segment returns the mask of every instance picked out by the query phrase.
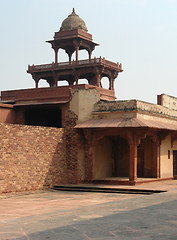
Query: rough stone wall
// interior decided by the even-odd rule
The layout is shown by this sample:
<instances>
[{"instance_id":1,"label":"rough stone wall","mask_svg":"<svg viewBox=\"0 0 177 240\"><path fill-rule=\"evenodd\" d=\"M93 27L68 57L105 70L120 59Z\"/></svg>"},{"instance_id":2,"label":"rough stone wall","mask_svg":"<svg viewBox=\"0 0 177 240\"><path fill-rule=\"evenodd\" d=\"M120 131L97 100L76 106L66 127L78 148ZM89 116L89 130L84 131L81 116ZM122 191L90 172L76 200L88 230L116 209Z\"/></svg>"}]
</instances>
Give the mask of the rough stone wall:
<instances>
[{"instance_id":1,"label":"rough stone wall","mask_svg":"<svg viewBox=\"0 0 177 240\"><path fill-rule=\"evenodd\" d=\"M65 144L64 129L51 128L45 127L39 127L19 125L7 124L0 124L0 193L5 192L25 191L32 190L47 188L52 186L56 184L65 183L67 182L66 166L65 155Z\"/></svg>"}]
</instances>

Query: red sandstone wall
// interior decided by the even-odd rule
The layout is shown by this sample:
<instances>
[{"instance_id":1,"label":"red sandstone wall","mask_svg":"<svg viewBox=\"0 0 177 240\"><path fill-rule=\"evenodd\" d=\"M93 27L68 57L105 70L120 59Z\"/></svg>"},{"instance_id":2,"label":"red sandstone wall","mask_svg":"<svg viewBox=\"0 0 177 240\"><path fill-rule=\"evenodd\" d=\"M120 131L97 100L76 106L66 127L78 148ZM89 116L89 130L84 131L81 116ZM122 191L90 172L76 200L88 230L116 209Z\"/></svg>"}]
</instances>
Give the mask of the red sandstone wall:
<instances>
[{"instance_id":1,"label":"red sandstone wall","mask_svg":"<svg viewBox=\"0 0 177 240\"><path fill-rule=\"evenodd\" d=\"M62 129L29 126L8 124L0 124L0 193L4 192L21 191L40 189L53 186L53 185L67 182L66 166L65 155L65 149L64 130Z\"/></svg>"},{"instance_id":2,"label":"red sandstone wall","mask_svg":"<svg viewBox=\"0 0 177 240\"><path fill-rule=\"evenodd\" d=\"M14 116L13 107L12 105L2 104L0 102L0 123L14 123Z\"/></svg>"}]
</instances>

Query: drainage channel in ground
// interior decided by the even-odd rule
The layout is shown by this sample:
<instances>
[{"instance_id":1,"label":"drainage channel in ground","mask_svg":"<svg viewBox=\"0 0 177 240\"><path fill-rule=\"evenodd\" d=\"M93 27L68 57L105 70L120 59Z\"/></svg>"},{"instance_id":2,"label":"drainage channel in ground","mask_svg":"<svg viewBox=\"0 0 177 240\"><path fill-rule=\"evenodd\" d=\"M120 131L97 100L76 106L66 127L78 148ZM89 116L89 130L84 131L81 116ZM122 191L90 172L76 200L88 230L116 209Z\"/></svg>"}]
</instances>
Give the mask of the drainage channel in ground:
<instances>
[{"instance_id":1,"label":"drainage channel in ground","mask_svg":"<svg viewBox=\"0 0 177 240\"><path fill-rule=\"evenodd\" d=\"M55 186L52 188L53 190L64 191L84 192L88 192L103 193L110 193L127 194L140 194L149 195L157 193L162 193L167 191L163 190L154 190L136 189L131 189L113 188L108 188L96 187L78 186L68 186L58 185L60 186Z\"/></svg>"}]
</instances>

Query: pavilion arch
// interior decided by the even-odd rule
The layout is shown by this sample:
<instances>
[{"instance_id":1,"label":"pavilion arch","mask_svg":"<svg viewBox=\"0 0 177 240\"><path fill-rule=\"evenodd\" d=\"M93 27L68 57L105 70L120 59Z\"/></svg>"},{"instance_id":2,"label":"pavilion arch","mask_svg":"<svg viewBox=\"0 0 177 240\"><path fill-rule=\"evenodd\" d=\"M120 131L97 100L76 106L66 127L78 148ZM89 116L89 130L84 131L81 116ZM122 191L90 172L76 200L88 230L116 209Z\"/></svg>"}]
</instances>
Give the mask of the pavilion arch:
<instances>
[{"instance_id":1,"label":"pavilion arch","mask_svg":"<svg viewBox=\"0 0 177 240\"><path fill-rule=\"evenodd\" d=\"M90 58L89 57L88 51L84 49L82 49L79 53L79 60L86 59Z\"/></svg>"},{"instance_id":2,"label":"pavilion arch","mask_svg":"<svg viewBox=\"0 0 177 240\"><path fill-rule=\"evenodd\" d=\"M110 87L110 81L108 77L102 77L101 82L101 87L105 89L109 89Z\"/></svg>"},{"instance_id":3,"label":"pavilion arch","mask_svg":"<svg viewBox=\"0 0 177 240\"><path fill-rule=\"evenodd\" d=\"M63 80L61 81L62 80L58 81L58 86L68 86L69 84L67 80Z\"/></svg>"},{"instance_id":4,"label":"pavilion arch","mask_svg":"<svg viewBox=\"0 0 177 240\"><path fill-rule=\"evenodd\" d=\"M58 54L57 52L59 62L68 62L68 56L64 49L60 48L58 51Z\"/></svg>"},{"instance_id":5,"label":"pavilion arch","mask_svg":"<svg viewBox=\"0 0 177 240\"><path fill-rule=\"evenodd\" d=\"M88 80L85 78L80 79L78 80L78 84L89 84Z\"/></svg>"},{"instance_id":6,"label":"pavilion arch","mask_svg":"<svg viewBox=\"0 0 177 240\"><path fill-rule=\"evenodd\" d=\"M49 83L45 80L47 79L40 79L38 83L38 87L41 88L45 87L49 87Z\"/></svg>"}]
</instances>

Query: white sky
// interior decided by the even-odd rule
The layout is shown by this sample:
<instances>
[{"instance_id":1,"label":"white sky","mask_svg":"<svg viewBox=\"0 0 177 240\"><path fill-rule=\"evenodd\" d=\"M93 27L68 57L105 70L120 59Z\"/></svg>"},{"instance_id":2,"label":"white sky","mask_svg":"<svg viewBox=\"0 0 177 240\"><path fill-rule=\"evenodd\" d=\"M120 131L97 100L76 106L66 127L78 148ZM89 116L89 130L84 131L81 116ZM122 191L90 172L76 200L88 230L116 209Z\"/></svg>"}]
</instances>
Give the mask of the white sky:
<instances>
[{"instance_id":1,"label":"white sky","mask_svg":"<svg viewBox=\"0 0 177 240\"><path fill-rule=\"evenodd\" d=\"M173 96L177 96L177 0L75 0L0 0L0 28L1 32L0 45L0 90L4 90L30 88L34 88L34 82L30 74L26 73L28 65L36 64L51 63L54 59L54 53L49 44L44 41L53 39L54 33L59 30L62 22L71 12L74 6L76 11L86 23L88 30L93 36L93 40L101 45L92 54L97 57L102 56L109 60L122 63L124 71L115 81L116 95L118 99L137 99L156 103L156 94L166 93ZM67 56L60 52L58 57L63 61L68 60ZM88 53L83 53L80 57L86 58Z\"/></svg>"}]
</instances>

